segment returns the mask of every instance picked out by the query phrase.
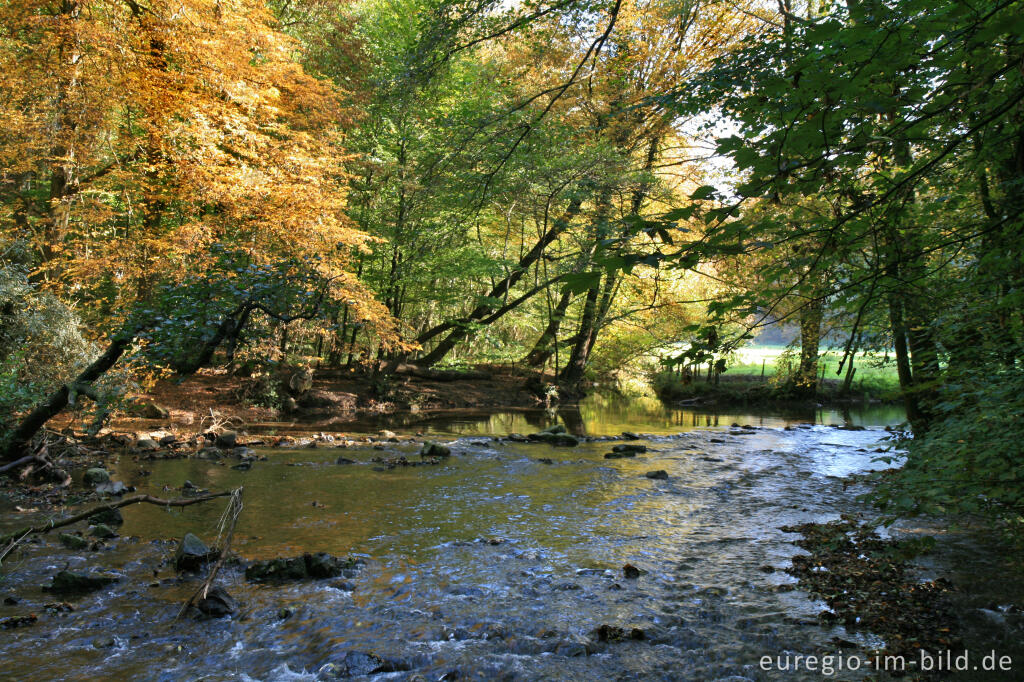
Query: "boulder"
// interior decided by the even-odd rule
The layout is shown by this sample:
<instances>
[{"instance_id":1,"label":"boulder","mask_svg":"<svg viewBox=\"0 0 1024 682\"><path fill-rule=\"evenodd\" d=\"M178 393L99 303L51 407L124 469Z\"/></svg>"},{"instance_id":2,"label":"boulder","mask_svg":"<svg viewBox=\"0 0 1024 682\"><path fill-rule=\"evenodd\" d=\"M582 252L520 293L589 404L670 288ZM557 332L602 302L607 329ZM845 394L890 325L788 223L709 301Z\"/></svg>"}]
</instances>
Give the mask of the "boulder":
<instances>
[{"instance_id":1,"label":"boulder","mask_svg":"<svg viewBox=\"0 0 1024 682\"><path fill-rule=\"evenodd\" d=\"M629 453L638 454L647 452L647 447L643 445L631 444L620 444L613 446L612 451L616 453Z\"/></svg>"},{"instance_id":2,"label":"boulder","mask_svg":"<svg viewBox=\"0 0 1024 682\"><path fill-rule=\"evenodd\" d=\"M215 437L214 445L219 448L234 448L237 443L237 436L236 432L228 430L220 433Z\"/></svg>"},{"instance_id":3,"label":"boulder","mask_svg":"<svg viewBox=\"0 0 1024 682\"><path fill-rule=\"evenodd\" d=\"M626 431L621 433L622 439L629 440L638 440L641 438L637 433Z\"/></svg>"},{"instance_id":4,"label":"boulder","mask_svg":"<svg viewBox=\"0 0 1024 682\"><path fill-rule=\"evenodd\" d=\"M119 577L110 575L77 573L64 570L58 573L53 577L51 585L42 587L43 591L59 594L73 594L94 591L118 581Z\"/></svg>"},{"instance_id":5,"label":"boulder","mask_svg":"<svg viewBox=\"0 0 1024 682\"><path fill-rule=\"evenodd\" d=\"M191 533L186 533L180 542L174 556L174 566L177 571L197 571L210 559L213 553L198 537Z\"/></svg>"},{"instance_id":6,"label":"boulder","mask_svg":"<svg viewBox=\"0 0 1024 682\"><path fill-rule=\"evenodd\" d=\"M637 453L629 451L631 452L616 452L606 453L604 456L605 459L610 459L631 458L635 457Z\"/></svg>"},{"instance_id":7,"label":"boulder","mask_svg":"<svg viewBox=\"0 0 1024 682\"><path fill-rule=\"evenodd\" d=\"M136 449L143 451L155 451L160 449L160 444L156 441L148 437L144 437L137 440L135 444Z\"/></svg>"},{"instance_id":8,"label":"boulder","mask_svg":"<svg viewBox=\"0 0 1024 682\"><path fill-rule=\"evenodd\" d=\"M646 472L645 476L650 479L661 480L667 480L669 477L665 470L654 470Z\"/></svg>"},{"instance_id":9,"label":"boulder","mask_svg":"<svg viewBox=\"0 0 1024 682\"><path fill-rule=\"evenodd\" d=\"M216 618L222 617L230 615L236 611L238 607L237 603L221 586L215 586L209 590L206 596L196 602L196 607L205 615Z\"/></svg>"},{"instance_id":10,"label":"boulder","mask_svg":"<svg viewBox=\"0 0 1024 682\"><path fill-rule=\"evenodd\" d=\"M83 482L87 485L96 485L110 481L110 474L105 469L98 467L87 469L83 477Z\"/></svg>"},{"instance_id":11,"label":"boulder","mask_svg":"<svg viewBox=\"0 0 1024 682\"><path fill-rule=\"evenodd\" d=\"M429 441L427 441L422 447L420 451L420 456L425 458L432 457L447 457L451 455L451 450L446 446Z\"/></svg>"}]
</instances>

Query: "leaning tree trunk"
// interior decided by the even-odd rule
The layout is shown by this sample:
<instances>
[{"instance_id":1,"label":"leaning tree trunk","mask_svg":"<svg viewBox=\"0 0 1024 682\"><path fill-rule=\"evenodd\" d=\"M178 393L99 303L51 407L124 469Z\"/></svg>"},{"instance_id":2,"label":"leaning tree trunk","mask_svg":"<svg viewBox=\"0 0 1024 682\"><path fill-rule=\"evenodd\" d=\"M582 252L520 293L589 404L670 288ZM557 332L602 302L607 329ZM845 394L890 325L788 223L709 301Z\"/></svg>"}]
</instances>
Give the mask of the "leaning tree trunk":
<instances>
[{"instance_id":1,"label":"leaning tree trunk","mask_svg":"<svg viewBox=\"0 0 1024 682\"><path fill-rule=\"evenodd\" d=\"M92 392L92 384L114 366L133 341L139 330L122 332L112 340L106 351L92 363L69 384L64 385L53 393L26 416L10 435L0 457L1 461L13 461L23 456L34 438L47 422L66 408L69 404L73 394L84 394Z\"/></svg>"}]
</instances>

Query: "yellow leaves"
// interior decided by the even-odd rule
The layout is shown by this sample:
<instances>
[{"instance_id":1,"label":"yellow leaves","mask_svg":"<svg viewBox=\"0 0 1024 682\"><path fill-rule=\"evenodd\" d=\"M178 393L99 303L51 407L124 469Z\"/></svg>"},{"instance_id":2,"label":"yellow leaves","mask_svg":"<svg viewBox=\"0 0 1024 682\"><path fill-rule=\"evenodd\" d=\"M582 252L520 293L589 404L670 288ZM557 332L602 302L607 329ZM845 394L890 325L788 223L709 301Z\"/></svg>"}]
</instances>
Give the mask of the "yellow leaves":
<instances>
[{"instance_id":1,"label":"yellow leaves","mask_svg":"<svg viewBox=\"0 0 1024 682\"><path fill-rule=\"evenodd\" d=\"M10 0L0 6L0 22L6 27L0 42L0 114L6 130L0 137L0 160L5 174L25 174L33 179L22 199L33 205L29 222L42 251L61 262L65 280L79 289L106 280L118 283L118 302L129 302L157 276L183 274L182 263L200 267L212 243L250 244L256 261L296 255L322 255L331 267L343 272L352 253L364 248L368 238L344 218L346 179L340 122L352 120L332 86L305 73L293 60L295 41L273 29L272 15L261 0L154 0L138 15L122 0L80 0L81 13L59 15L61 5L32 0ZM358 302L361 317L386 326L387 315L353 277L345 279L346 296ZM81 182L60 206L49 206L47 188L57 164ZM57 232L52 217L59 208L72 213ZM0 217L12 214L11 206L2 205Z\"/></svg>"}]
</instances>

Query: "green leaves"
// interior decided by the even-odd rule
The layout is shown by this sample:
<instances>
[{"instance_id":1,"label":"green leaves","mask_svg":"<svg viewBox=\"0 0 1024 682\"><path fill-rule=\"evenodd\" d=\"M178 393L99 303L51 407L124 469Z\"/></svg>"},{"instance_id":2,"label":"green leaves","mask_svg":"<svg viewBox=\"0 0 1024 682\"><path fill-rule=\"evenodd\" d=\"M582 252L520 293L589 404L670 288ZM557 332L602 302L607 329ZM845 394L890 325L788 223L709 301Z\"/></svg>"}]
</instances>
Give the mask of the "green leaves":
<instances>
[{"instance_id":1,"label":"green leaves","mask_svg":"<svg viewBox=\"0 0 1024 682\"><path fill-rule=\"evenodd\" d=\"M580 294L590 289L599 285L603 274L599 271L590 271L581 273L571 273L563 276L562 279L567 290L575 294Z\"/></svg>"}]
</instances>

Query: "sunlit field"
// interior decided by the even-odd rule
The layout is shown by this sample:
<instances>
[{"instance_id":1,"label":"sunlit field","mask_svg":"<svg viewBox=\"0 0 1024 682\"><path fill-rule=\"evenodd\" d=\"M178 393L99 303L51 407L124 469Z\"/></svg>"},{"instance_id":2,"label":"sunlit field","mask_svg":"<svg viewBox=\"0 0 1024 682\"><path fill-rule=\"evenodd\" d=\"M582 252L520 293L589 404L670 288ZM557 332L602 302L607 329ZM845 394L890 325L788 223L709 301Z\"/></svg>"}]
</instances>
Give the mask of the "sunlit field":
<instances>
[{"instance_id":1,"label":"sunlit field","mask_svg":"<svg viewBox=\"0 0 1024 682\"><path fill-rule=\"evenodd\" d=\"M794 365L799 361L799 353L786 354L786 346L768 346L746 347L737 351L724 376L763 376L766 381L785 369L787 360ZM855 372L851 385L851 389L858 392L865 391L875 393L898 390L898 378L894 359L878 353L870 352L859 352L853 358ZM837 381L841 383L844 379L848 366L844 364L840 373L840 366L843 356L842 350L828 350L821 354L819 360L819 378L823 375L826 382Z\"/></svg>"}]
</instances>

